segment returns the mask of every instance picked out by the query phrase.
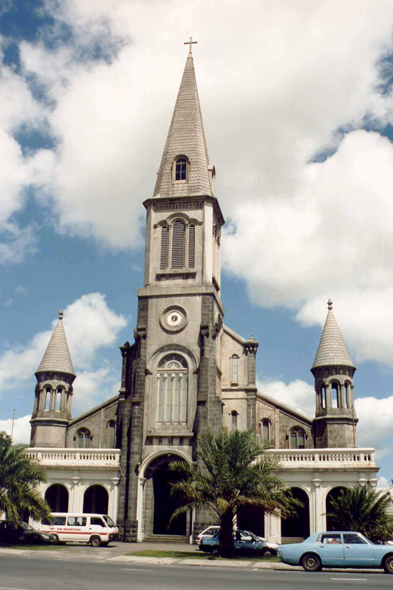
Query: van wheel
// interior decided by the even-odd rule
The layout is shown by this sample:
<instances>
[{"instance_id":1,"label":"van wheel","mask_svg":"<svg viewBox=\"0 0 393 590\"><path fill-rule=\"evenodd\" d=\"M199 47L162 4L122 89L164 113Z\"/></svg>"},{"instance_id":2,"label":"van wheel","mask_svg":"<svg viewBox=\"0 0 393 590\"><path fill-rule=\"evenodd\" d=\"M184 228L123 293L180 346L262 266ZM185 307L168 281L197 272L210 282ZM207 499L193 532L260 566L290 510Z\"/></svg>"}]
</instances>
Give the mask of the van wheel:
<instances>
[{"instance_id":1,"label":"van wheel","mask_svg":"<svg viewBox=\"0 0 393 590\"><path fill-rule=\"evenodd\" d=\"M311 572L320 571L322 568L321 560L320 559L317 555L313 554L306 554L301 560L301 564L304 569L305 570Z\"/></svg>"},{"instance_id":2,"label":"van wheel","mask_svg":"<svg viewBox=\"0 0 393 590\"><path fill-rule=\"evenodd\" d=\"M385 559L384 563L384 567L385 573L392 574L393 574L393 556L389 556Z\"/></svg>"},{"instance_id":3,"label":"van wheel","mask_svg":"<svg viewBox=\"0 0 393 590\"><path fill-rule=\"evenodd\" d=\"M92 546L93 547L100 547L101 545L101 538L98 536L92 536L90 539L90 543Z\"/></svg>"}]
</instances>

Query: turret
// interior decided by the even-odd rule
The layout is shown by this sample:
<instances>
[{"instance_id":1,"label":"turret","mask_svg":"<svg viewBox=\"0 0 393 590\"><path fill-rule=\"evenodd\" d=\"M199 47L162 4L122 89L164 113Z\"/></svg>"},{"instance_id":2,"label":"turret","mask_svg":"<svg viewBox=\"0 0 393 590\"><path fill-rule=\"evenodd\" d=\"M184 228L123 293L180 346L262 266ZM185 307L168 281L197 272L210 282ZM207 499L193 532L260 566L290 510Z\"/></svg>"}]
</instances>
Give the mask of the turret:
<instances>
[{"instance_id":1,"label":"turret","mask_svg":"<svg viewBox=\"0 0 393 590\"><path fill-rule=\"evenodd\" d=\"M316 405L316 416L314 422L314 444L316 448L339 448L356 447L356 425L358 421L355 414L353 390L353 377L356 369L353 363L332 310L332 302L329 298L328 305L328 312L315 359L311 371L315 379Z\"/></svg>"},{"instance_id":2,"label":"turret","mask_svg":"<svg viewBox=\"0 0 393 590\"><path fill-rule=\"evenodd\" d=\"M54 330L47 348L36 373L37 384L35 391L35 399L31 422L31 447L50 447L57 448L65 447L66 429L71 417L71 411L73 388L72 386L76 376L73 367L63 323L63 311L60 310L57 324Z\"/></svg>"}]
</instances>

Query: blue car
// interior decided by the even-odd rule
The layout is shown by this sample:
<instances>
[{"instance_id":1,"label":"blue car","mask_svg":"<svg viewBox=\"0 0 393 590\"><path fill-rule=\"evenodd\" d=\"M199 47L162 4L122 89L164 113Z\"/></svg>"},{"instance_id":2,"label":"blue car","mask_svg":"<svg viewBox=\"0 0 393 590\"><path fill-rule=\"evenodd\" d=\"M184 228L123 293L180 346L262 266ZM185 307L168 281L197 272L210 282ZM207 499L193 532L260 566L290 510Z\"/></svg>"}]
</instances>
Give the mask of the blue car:
<instances>
[{"instance_id":1,"label":"blue car","mask_svg":"<svg viewBox=\"0 0 393 590\"><path fill-rule=\"evenodd\" d=\"M271 551L266 542L262 541L254 534L248 531L236 529L233 533L233 546L234 552L240 555L261 556L271 554ZM219 528L212 537L202 537L200 543L200 550L205 552L214 553L218 552L219 546Z\"/></svg>"},{"instance_id":2,"label":"blue car","mask_svg":"<svg viewBox=\"0 0 393 590\"><path fill-rule=\"evenodd\" d=\"M299 564L307 571L320 571L323 567L346 568L383 568L386 573L393 574L393 545L375 545L360 533L343 531L314 533L302 543L280 545L277 553L281 562L294 566Z\"/></svg>"}]
</instances>

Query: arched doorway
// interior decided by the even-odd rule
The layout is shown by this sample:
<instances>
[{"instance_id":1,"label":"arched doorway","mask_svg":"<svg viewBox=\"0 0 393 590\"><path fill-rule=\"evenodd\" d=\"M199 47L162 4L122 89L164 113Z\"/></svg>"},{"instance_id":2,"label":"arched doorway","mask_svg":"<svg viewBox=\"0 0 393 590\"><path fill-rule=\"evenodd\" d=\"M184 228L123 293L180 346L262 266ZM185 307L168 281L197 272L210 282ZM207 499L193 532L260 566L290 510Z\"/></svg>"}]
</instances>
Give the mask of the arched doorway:
<instances>
[{"instance_id":1,"label":"arched doorway","mask_svg":"<svg viewBox=\"0 0 393 590\"><path fill-rule=\"evenodd\" d=\"M298 499L303 505L303 507L297 509L297 514L286 519L281 519L281 530L282 542L291 542L295 539L298 540L307 538L310 534L309 496L302 488L291 488L293 498Z\"/></svg>"},{"instance_id":2,"label":"arched doorway","mask_svg":"<svg viewBox=\"0 0 393 590\"><path fill-rule=\"evenodd\" d=\"M48 503L50 507L53 512L68 512L69 498L68 490L64 485L60 484L53 484L48 487L45 493L45 499Z\"/></svg>"},{"instance_id":3,"label":"arched doorway","mask_svg":"<svg viewBox=\"0 0 393 590\"><path fill-rule=\"evenodd\" d=\"M109 498L107 490L103 486L99 485L92 485L85 491L83 505L83 512L85 513L108 514L108 504Z\"/></svg>"},{"instance_id":4,"label":"arched doorway","mask_svg":"<svg viewBox=\"0 0 393 590\"><path fill-rule=\"evenodd\" d=\"M326 530L329 531L336 530L337 526L332 523L331 519L328 515L332 510L331 501L337 499L341 493L341 491L345 489L342 485L341 487L336 487L331 489L328 493L326 497Z\"/></svg>"},{"instance_id":5,"label":"arched doorway","mask_svg":"<svg viewBox=\"0 0 393 590\"><path fill-rule=\"evenodd\" d=\"M145 509L144 514L145 526L145 530L148 534L169 535L186 535L187 527L187 515L183 514L169 524L170 519L174 511L181 505L178 498L171 494L171 483L178 481L179 475L169 470L169 464L174 461L182 459L178 456L168 453L167 455L159 456L150 463L146 469L145 474L146 481L145 490Z\"/></svg>"},{"instance_id":6,"label":"arched doorway","mask_svg":"<svg viewBox=\"0 0 393 590\"><path fill-rule=\"evenodd\" d=\"M264 537L264 511L262 508L252 507L239 507L237 511L237 528L247 530L252 532L258 536Z\"/></svg>"}]
</instances>

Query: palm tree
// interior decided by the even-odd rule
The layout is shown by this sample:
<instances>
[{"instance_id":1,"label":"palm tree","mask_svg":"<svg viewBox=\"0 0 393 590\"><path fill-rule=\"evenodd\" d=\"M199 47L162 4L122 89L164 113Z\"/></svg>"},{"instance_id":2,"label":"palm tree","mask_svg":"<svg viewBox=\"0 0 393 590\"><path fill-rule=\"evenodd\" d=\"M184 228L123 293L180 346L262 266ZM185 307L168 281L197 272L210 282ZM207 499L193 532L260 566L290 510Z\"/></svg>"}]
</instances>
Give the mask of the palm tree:
<instances>
[{"instance_id":1,"label":"palm tree","mask_svg":"<svg viewBox=\"0 0 393 590\"><path fill-rule=\"evenodd\" d=\"M5 432L0 432L0 512L4 511L8 519L16 525L23 515L27 513L37 520L44 516L49 517L50 513L50 508L46 501L42 498L36 488L37 484L46 481L45 471L38 463L34 461L25 453L26 445L18 444L12 444L11 439Z\"/></svg>"},{"instance_id":2,"label":"palm tree","mask_svg":"<svg viewBox=\"0 0 393 590\"><path fill-rule=\"evenodd\" d=\"M386 510L391 501L389 493L383 493L363 487L342 489L339 496L335 499L330 499L330 507L331 511L327 515L333 524L334 530L344 530L361 532L373 541L386 541L392 538L393 530L393 521L391 516L387 514Z\"/></svg>"},{"instance_id":3,"label":"palm tree","mask_svg":"<svg viewBox=\"0 0 393 590\"><path fill-rule=\"evenodd\" d=\"M199 437L197 453L201 467L178 461L170 463L170 469L178 473L182 479L172 484L172 492L178 496L182 504L172 515L172 519L192 508L207 508L214 520L220 524L220 546L221 554L231 556L233 542L232 538L233 522L238 508L245 506L264 509L268 513L280 514L284 518L292 513L300 503L292 498L284 483L273 471L277 466L277 462L264 453L264 449L257 441L252 431L231 431L221 428L216 436L208 429Z\"/></svg>"}]
</instances>

